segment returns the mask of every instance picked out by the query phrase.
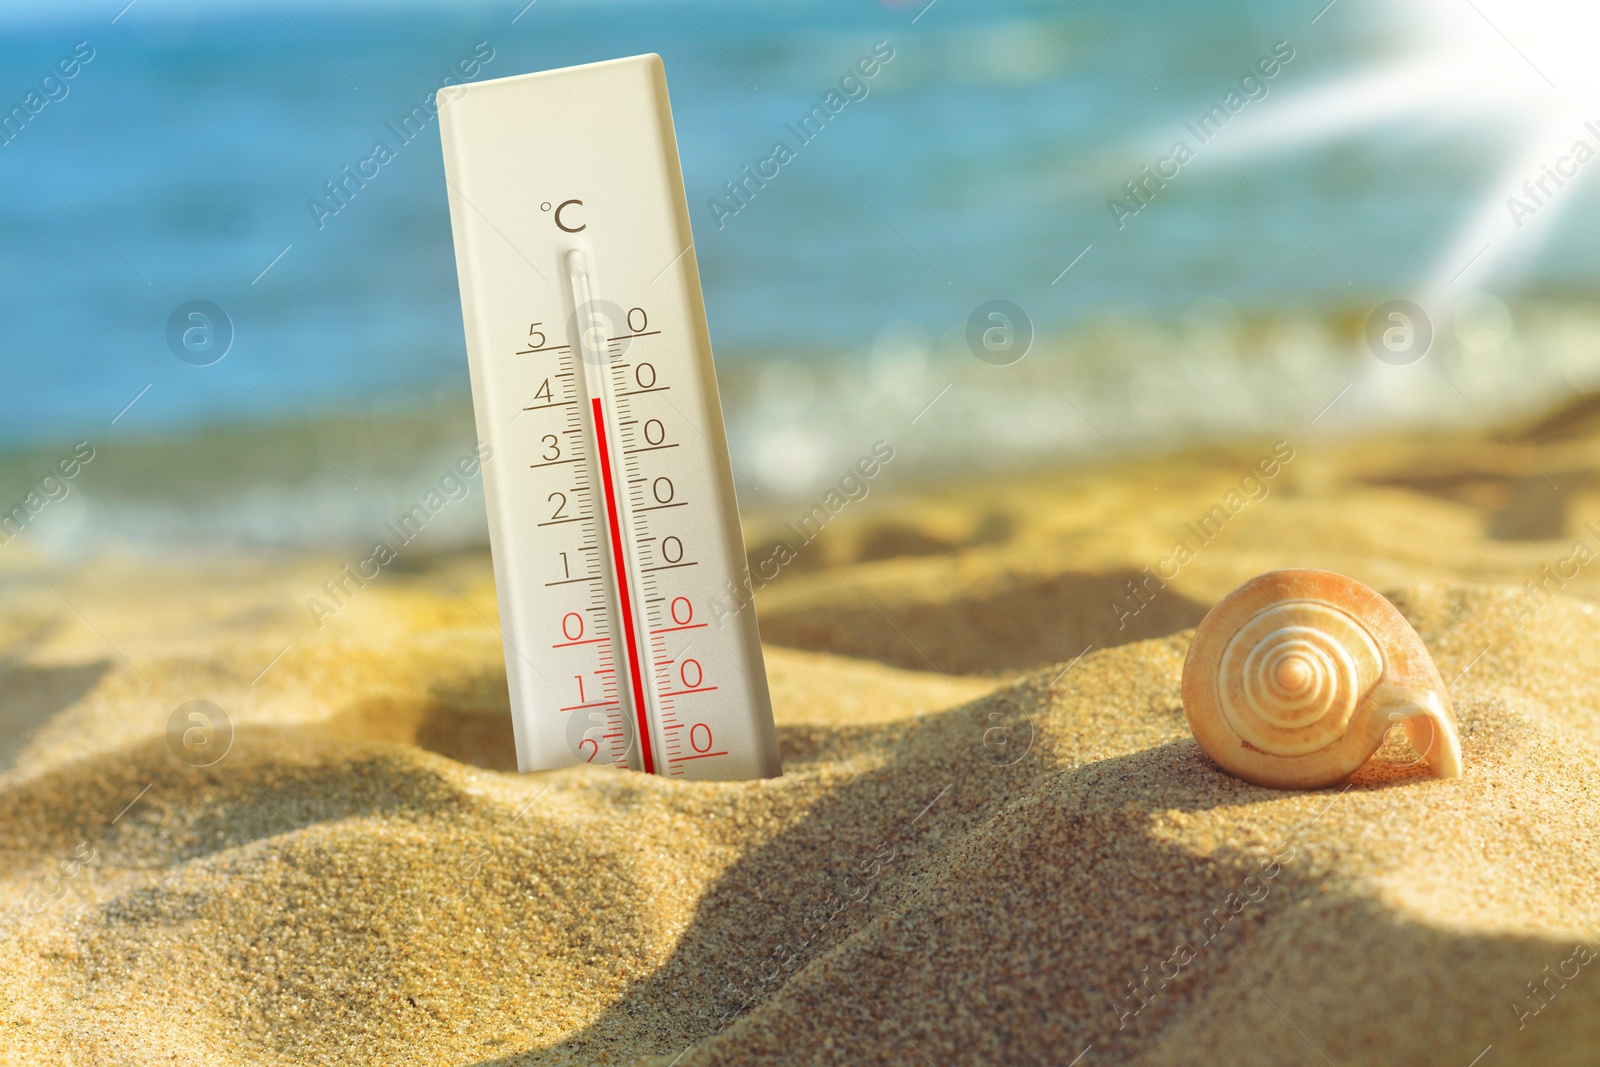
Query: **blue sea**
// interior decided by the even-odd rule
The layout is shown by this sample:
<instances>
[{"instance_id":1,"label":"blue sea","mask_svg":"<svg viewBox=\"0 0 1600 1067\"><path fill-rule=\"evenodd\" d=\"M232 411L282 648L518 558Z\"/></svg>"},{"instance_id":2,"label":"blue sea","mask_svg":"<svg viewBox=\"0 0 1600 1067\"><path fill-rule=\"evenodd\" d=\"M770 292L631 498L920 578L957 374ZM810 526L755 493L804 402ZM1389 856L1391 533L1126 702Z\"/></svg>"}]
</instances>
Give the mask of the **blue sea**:
<instances>
[{"instance_id":1,"label":"blue sea","mask_svg":"<svg viewBox=\"0 0 1600 1067\"><path fill-rule=\"evenodd\" d=\"M1600 201L1574 180L1536 239L1500 236L1435 313L1437 339L1425 361L1394 367L1369 353L1364 323L1384 300L1440 300L1449 252L1473 217L1496 210L1530 126L1526 109L1430 95L1371 103L1357 88L1430 50L1426 11L1378 3L1134 2L715 0L422 5L112 2L0 11L0 114L18 115L0 137L0 444L21 487L36 461L88 439L109 459L85 475L79 529L290 540L353 536L472 442L462 328L436 122L405 140L396 127L451 71L498 77L652 51L664 56L734 457L757 497L805 496L879 437L897 442L907 471L1008 469L1258 434L1351 432L1394 424L1470 424L1461 389L1491 418L1516 418L1600 382L1591 289L1600 272ZM1006 365L974 355L973 312L994 299L1019 307L1028 355ZM808 144L790 129L875 48L893 55ZM202 300L227 351L216 360L175 357L168 320ZM395 156L342 204L324 190L380 142ZM726 185L771 155L778 139L796 150L774 180L735 201ZM1338 100L1346 83L1353 113L1322 127L1282 125L1307 100ZM1222 105L1227 127L1195 125ZM1170 157L1179 139L1194 150L1181 166ZM365 480L355 503L336 498Z\"/></svg>"}]
</instances>

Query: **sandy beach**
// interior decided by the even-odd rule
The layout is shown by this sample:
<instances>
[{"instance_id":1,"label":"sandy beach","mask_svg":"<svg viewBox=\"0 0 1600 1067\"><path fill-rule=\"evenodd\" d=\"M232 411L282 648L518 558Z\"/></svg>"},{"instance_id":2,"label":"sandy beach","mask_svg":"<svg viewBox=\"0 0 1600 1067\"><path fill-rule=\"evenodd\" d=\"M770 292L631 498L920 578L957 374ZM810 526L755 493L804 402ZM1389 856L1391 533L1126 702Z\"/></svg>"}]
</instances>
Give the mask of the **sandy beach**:
<instances>
[{"instance_id":1,"label":"sandy beach","mask_svg":"<svg viewBox=\"0 0 1600 1067\"><path fill-rule=\"evenodd\" d=\"M1582 402L1507 436L1391 437L1349 445L1273 440L947 488L886 484L843 513L757 596L786 774L772 781L702 785L592 769L516 775L490 559L485 550L407 556L317 628L304 604L346 558L311 554L49 561L19 538L0 560L0 1059L9 1064L1054 1064L1419 1065L1592 1064L1600 1047L1600 655L1600 404ZM1462 779L1434 780L1395 746L1339 787L1304 793L1257 788L1220 773L1188 735L1179 698L1179 675L1192 629L1215 600L1257 573L1289 565L1335 569L1382 590L1417 628L1450 683L1466 756ZM167 734L175 709L196 700L222 708L232 740L207 767L183 762ZM765 560L797 508L745 516L750 558Z\"/></svg>"}]
</instances>

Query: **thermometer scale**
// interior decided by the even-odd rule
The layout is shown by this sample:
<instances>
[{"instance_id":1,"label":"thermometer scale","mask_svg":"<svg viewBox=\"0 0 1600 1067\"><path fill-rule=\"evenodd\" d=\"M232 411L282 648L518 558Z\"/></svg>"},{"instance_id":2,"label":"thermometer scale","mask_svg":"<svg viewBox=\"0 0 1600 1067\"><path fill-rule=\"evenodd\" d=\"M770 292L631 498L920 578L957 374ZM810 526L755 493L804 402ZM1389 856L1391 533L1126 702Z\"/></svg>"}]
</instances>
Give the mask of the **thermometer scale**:
<instances>
[{"instance_id":1,"label":"thermometer scale","mask_svg":"<svg viewBox=\"0 0 1600 1067\"><path fill-rule=\"evenodd\" d=\"M437 96L476 419L488 447L483 472L519 768L528 772L588 762L689 779L726 780L777 776L781 771L754 608L726 593L745 584L746 564L662 62L649 55L440 89Z\"/></svg>"}]
</instances>

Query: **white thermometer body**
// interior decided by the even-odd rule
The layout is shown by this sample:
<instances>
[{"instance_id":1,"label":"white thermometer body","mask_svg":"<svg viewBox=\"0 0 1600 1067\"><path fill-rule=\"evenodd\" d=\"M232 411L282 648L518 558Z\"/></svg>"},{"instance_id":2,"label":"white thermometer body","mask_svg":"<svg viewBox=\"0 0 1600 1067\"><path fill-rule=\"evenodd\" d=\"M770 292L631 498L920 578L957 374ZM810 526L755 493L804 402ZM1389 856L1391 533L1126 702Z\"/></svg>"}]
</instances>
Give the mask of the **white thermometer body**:
<instances>
[{"instance_id":1,"label":"white thermometer body","mask_svg":"<svg viewBox=\"0 0 1600 1067\"><path fill-rule=\"evenodd\" d=\"M592 762L688 779L746 779L781 774L754 608L727 591L746 586L747 568L662 63L651 55L445 88L437 97L477 426L489 449L483 472L519 765L524 772Z\"/></svg>"}]
</instances>

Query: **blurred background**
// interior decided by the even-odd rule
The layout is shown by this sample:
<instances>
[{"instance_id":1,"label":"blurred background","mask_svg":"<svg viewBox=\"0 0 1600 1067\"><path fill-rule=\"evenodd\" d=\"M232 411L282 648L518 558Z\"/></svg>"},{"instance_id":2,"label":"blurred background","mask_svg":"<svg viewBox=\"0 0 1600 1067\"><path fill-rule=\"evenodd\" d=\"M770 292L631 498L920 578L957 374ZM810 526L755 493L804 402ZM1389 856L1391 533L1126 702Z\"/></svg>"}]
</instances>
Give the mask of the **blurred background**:
<instances>
[{"instance_id":1,"label":"blurred background","mask_svg":"<svg viewBox=\"0 0 1600 1067\"><path fill-rule=\"evenodd\" d=\"M1497 430L1593 389L1600 380L1600 240L1600 75L1587 55L1600 15L1546 0L1246 2L707 0L429 4L78 0L0 6L0 508L20 502L82 440L95 454L22 536L48 554L370 542L379 523L416 501L475 439L436 120L415 111L463 60L485 79L651 51L664 56L742 504L757 508L812 497L879 438L896 445L895 480L966 477L1273 434L1344 436L1410 426ZM874 49L893 54L808 144L790 129ZM477 495L429 527L437 547L485 540ZM1411 301L1398 357L1376 359L1369 324L1393 300ZM796 157L741 203L726 190L781 139ZM336 200L326 190L385 143L394 156L352 194ZM993 300L1010 302L998 350L977 343Z\"/></svg>"}]
</instances>

